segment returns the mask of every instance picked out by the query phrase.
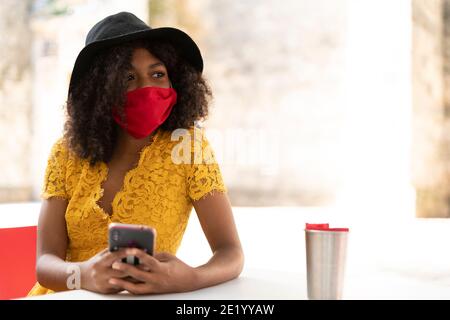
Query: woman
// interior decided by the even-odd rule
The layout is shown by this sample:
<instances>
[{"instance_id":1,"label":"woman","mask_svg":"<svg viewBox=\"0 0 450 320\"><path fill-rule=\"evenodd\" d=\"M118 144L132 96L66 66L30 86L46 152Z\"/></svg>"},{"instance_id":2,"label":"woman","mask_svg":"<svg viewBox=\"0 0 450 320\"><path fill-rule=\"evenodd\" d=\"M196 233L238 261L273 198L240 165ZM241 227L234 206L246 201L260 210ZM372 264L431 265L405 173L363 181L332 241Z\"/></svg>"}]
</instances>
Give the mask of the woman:
<instances>
[{"instance_id":1,"label":"woman","mask_svg":"<svg viewBox=\"0 0 450 320\"><path fill-rule=\"evenodd\" d=\"M175 28L152 29L131 13L123 12L107 17L96 24L87 35L86 45L77 58L70 82L64 135L54 145L48 160L42 196L43 200L38 227L37 258L37 282L28 295L36 295L76 288L102 293L115 293L125 290L135 294L179 292L189 291L217 284L237 277L242 270L244 258L229 202L219 168L208 141L193 124L207 116L210 90L202 76L203 62L197 46L187 34ZM111 222L149 225L157 230L156 254L151 256L138 249L125 249L109 253L107 230ZM213 252L212 258L202 266L193 268L175 256L185 229L193 206ZM121 263L122 258L131 255L139 257L140 266ZM184 129L183 146L174 133Z\"/></svg>"}]
</instances>

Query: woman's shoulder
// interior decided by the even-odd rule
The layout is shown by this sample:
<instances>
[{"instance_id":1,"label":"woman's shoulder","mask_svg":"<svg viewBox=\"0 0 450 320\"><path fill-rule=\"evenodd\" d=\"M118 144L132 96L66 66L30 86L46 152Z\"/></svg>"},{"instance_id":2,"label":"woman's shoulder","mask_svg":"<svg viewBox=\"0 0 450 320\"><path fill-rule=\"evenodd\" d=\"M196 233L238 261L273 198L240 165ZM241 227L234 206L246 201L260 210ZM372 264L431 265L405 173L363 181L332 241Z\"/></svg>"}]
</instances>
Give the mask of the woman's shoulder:
<instances>
[{"instance_id":1,"label":"woman's shoulder","mask_svg":"<svg viewBox=\"0 0 450 320\"><path fill-rule=\"evenodd\" d=\"M62 158L67 158L68 154L68 145L66 139L62 136L61 136L54 141L51 147L50 155L53 157Z\"/></svg>"},{"instance_id":2,"label":"woman's shoulder","mask_svg":"<svg viewBox=\"0 0 450 320\"><path fill-rule=\"evenodd\" d=\"M65 136L59 136L54 142L51 148L50 157L59 161L59 162L63 162L80 163L80 158L71 149L67 139Z\"/></svg>"}]
</instances>

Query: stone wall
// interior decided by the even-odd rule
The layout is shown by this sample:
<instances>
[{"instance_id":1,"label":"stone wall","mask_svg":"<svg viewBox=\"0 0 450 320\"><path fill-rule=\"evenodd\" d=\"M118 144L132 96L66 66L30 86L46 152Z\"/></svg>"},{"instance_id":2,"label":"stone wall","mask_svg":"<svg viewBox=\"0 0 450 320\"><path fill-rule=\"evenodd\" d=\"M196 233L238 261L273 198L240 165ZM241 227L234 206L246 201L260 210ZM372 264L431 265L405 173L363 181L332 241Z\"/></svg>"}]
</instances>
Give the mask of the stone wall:
<instances>
[{"instance_id":1,"label":"stone wall","mask_svg":"<svg viewBox=\"0 0 450 320\"><path fill-rule=\"evenodd\" d=\"M448 155L448 134L444 126L447 116L444 106L449 104L448 100L450 96L447 92L450 84L449 79L449 51L447 42L444 37L448 37L448 29L443 19L444 15L443 8L448 8L448 1L438 0L413 0L413 49L412 53L413 61L412 69L413 97L413 144L412 161L413 179L416 190L416 214L420 217L450 217L450 193L449 170L448 164L450 159Z\"/></svg>"},{"instance_id":2,"label":"stone wall","mask_svg":"<svg viewBox=\"0 0 450 320\"><path fill-rule=\"evenodd\" d=\"M0 182L0 202L9 201L21 201L28 200L31 195L31 185L29 164L31 143L30 138L32 133L31 120L31 78L32 74L31 67L31 57L30 52L32 35L30 31L28 16L30 9L31 1L27 0L18 1L14 0L3 0L0 6L0 50L1 54L0 65Z\"/></svg>"},{"instance_id":3,"label":"stone wall","mask_svg":"<svg viewBox=\"0 0 450 320\"><path fill-rule=\"evenodd\" d=\"M442 200L445 204L447 208L442 212L447 212L446 217L450 217L450 0L444 0L444 21L443 50L444 66L443 70L444 74L444 102L443 123L442 154L442 158L445 164L443 177L445 190L447 191Z\"/></svg>"}]
</instances>

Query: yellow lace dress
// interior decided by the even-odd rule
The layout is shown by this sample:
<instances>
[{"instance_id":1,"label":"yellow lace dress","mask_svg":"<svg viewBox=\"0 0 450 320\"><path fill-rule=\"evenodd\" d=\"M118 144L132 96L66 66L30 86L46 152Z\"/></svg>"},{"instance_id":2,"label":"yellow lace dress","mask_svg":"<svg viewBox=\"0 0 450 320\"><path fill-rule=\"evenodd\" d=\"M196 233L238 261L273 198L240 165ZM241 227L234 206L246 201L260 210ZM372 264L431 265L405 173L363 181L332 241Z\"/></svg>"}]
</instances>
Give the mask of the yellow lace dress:
<instances>
[{"instance_id":1,"label":"yellow lace dress","mask_svg":"<svg viewBox=\"0 0 450 320\"><path fill-rule=\"evenodd\" d=\"M157 230L156 251L175 254L181 242L192 208L192 201L198 200L212 192L227 192L213 151L202 129L191 127L180 140L173 140L171 133L160 129L156 131L152 142L141 150L137 166L126 173L122 189L113 197L111 217L97 203L102 195L102 185L108 175L108 166L102 161L91 167L86 159L81 159L68 149L63 138L58 139L52 148L48 161L41 198L46 199L53 197L61 197L69 200L65 215L68 237L68 246L66 256L66 261L78 262L88 259L107 247L108 243L108 225L113 222L150 225ZM29 293L29 296L51 293L53 291L36 283ZM190 141L190 159L181 147L180 141ZM183 162L173 161L172 154L182 155Z\"/></svg>"}]
</instances>

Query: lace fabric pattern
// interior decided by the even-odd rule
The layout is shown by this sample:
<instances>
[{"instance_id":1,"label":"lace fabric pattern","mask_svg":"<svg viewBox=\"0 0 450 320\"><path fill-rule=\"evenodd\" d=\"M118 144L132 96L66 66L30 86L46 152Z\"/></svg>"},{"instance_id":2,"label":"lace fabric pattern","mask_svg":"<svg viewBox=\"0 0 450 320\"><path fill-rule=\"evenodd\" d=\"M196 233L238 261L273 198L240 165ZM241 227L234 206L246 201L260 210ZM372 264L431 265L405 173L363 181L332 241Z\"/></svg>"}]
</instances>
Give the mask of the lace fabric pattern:
<instances>
[{"instance_id":1,"label":"lace fabric pattern","mask_svg":"<svg viewBox=\"0 0 450 320\"><path fill-rule=\"evenodd\" d=\"M172 141L170 132L158 130L152 143L142 148L137 166L126 173L121 190L117 192L112 203L112 215L107 214L97 203L103 194L102 184L108 177L108 165L101 161L91 167L87 159L81 159L70 151L63 138L58 139L52 148L48 160L41 197L45 199L52 197L60 197L68 201L65 217L69 242L65 260L75 262L87 260L108 246L108 225L113 222L148 225L156 229L156 252L168 252L175 254L180 244L187 225L194 202L214 192L227 193L218 163L208 141L202 132L201 139L194 135L194 126L186 132L193 138L191 142L191 163L174 163L171 150L181 141ZM44 294L53 292L37 283L28 295ZM201 160L195 150L196 146L201 146Z\"/></svg>"}]
</instances>

